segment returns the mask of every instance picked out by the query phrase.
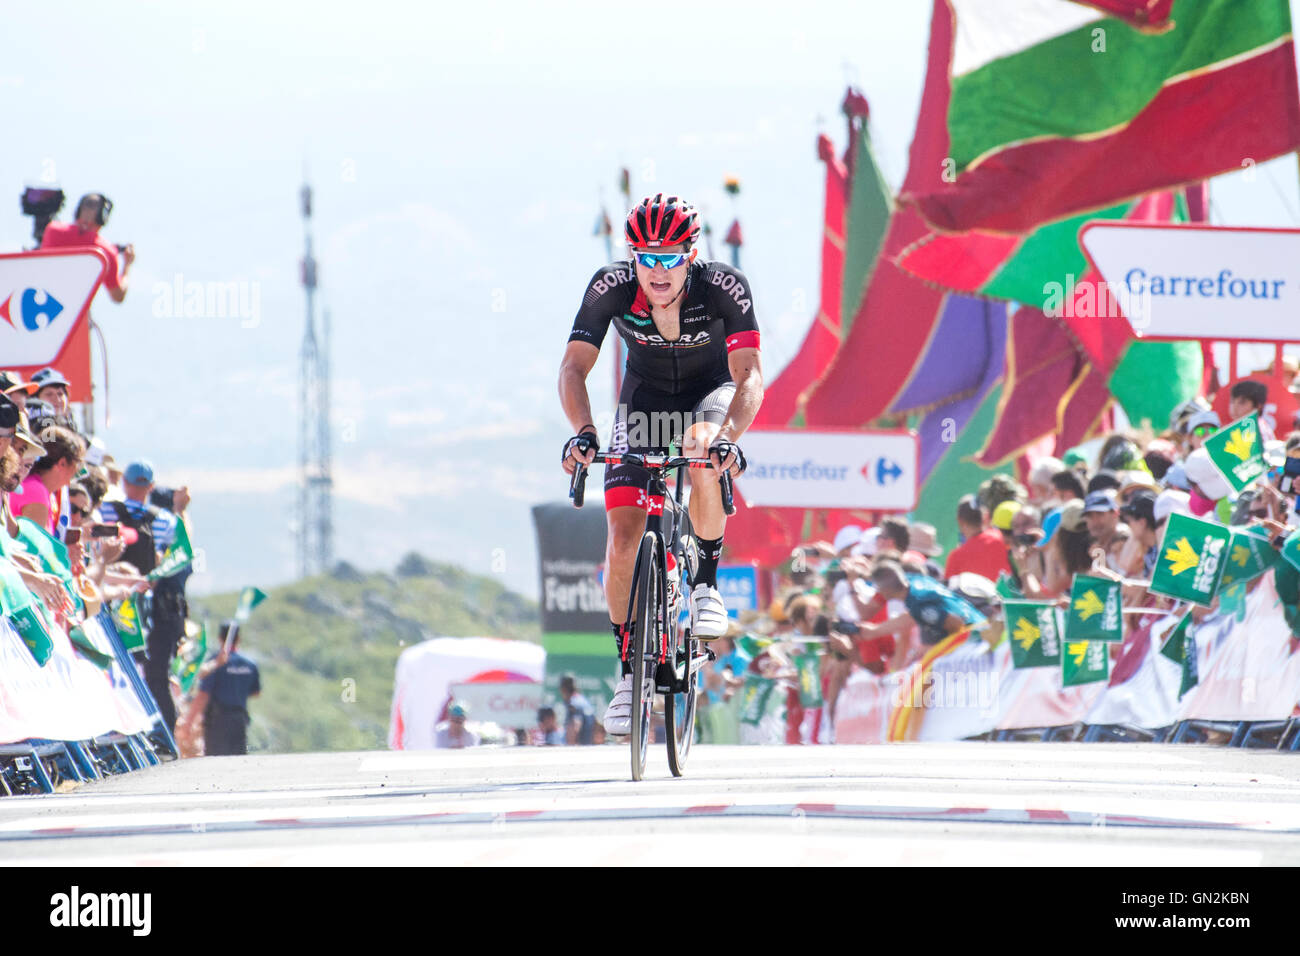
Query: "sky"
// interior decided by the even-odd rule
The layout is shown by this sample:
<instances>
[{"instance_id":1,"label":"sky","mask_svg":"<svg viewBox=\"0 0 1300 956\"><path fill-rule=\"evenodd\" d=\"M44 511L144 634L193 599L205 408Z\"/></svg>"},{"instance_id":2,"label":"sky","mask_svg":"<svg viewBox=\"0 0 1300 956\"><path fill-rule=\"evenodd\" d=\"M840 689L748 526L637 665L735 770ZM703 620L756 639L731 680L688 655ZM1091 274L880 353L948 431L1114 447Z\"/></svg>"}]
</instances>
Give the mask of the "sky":
<instances>
[{"instance_id":1,"label":"sky","mask_svg":"<svg viewBox=\"0 0 1300 956\"><path fill-rule=\"evenodd\" d=\"M105 237L136 246L130 293L121 306L101 295L92 312L106 335L110 390L97 402L96 430L119 461L149 458L161 483L191 487L193 538L204 554L189 587L197 593L279 584L294 577L298 355L305 321L299 267L304 237L297 196L306 171L316 193L312 229L320 273L319 301L331 316L335 556L366 569L391 569L408 550L498 576L513 589L537 596L537 566L530 506L567 493L557 457L569 430L555 394L558 365L585 283L606 256L592 229L602 205L617 225L626 213L616 184L620 167L630 169L634 197L665 189L699 204L719 236L738 215L746 235L741 264L754 287L769 380L793 354L816 307L824 179L814 144L820 131L845 145L839 105L847 82L860 86L870 102L872 136L886 181L900 184L923 81L930 5L923 2L632 4L225 2L0 2L0 111L11 133L0 156L0 188L12 189L13 203L0 217L0 249L30 245L30 221L18 213L22 186L58 183L71 197L102 190L116 203ZM1213 182L1212 222L1300 227L1300 173L1294 156ZM189 315L169 307L165 290L177 283L246 283L249 316ZM608 346L589 383L599 425L613 404ZM723 192L726 175L740 177L739 197Z\"/></svg>"}]
</instances>

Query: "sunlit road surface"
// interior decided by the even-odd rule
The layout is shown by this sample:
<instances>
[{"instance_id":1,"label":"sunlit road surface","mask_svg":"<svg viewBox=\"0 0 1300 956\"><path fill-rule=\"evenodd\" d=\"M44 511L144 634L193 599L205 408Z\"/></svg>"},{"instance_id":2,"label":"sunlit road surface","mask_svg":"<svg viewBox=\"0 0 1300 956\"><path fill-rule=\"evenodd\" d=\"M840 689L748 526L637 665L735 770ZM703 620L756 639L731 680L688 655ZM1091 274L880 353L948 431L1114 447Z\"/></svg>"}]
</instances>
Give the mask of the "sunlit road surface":
<instances>
[{"instance_id":1,"label":"sunlit road surface","mask_svg":"<svg viewBox=\"0 0 1300 956\"><path fill-rule=\"evenodd\" d=\"M494 749L206 758L171 763L49 796L0 798L0 861L62 865L622 865L656 863L957 865L1267 865L1300 863L1300 755L1187 746L970 742L859 747L696 747L683 779L671 778L662 746L653 750L648 780L631 783L627 747Z\"/></svg>"}]
</instances>

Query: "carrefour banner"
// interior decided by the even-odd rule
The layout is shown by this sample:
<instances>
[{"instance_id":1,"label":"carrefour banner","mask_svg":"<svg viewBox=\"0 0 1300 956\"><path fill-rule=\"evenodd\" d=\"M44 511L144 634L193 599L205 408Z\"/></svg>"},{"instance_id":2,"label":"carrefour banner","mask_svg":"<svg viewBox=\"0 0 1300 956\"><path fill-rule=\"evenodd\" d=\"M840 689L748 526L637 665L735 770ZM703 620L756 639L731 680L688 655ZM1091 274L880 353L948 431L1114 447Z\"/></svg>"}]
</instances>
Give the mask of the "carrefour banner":
<instances>
[{"instance_id":1,"label":"carrefour banner","mask_svg":"<svg viewBox=\"0 0 1300 956\"><path fill-rule=\"evenodd\" d=\"M1191 225L1097 222L1086 224L1078 236L1083 251L1100 272L1111 295L1138 335L1175 339L1209 338L1260 341L1289 341L1295 338L1295 317L1300 307L1300 230Z\"/></svg>"},{"instance_id":2,"label":"carrefour banner","mask_svg":"<svg viewBox=\"0 0 1300 956\"><path fill-rule=\"evenodd\" d=\"M71 380L70 400L84 401L90 398L89 336L85 313L109 265L106 255L95 248L0 254L0 353L4 367L31 373L45 366L55 365Z\"/></svg>"},{"instance_id":3,"label":"carrefour banner","mask_svg":"<svg viewBox=\"0 0 1300 956\"><path fill-rule=\"evenodd\" d=\"M741 441L749 466L738 482L748 505L760 507L842 508L887 511L911 511L916 504L919 472L919 442L915 433L901 430L876 431L749 430Z\"/></svg>"}]
</instances>

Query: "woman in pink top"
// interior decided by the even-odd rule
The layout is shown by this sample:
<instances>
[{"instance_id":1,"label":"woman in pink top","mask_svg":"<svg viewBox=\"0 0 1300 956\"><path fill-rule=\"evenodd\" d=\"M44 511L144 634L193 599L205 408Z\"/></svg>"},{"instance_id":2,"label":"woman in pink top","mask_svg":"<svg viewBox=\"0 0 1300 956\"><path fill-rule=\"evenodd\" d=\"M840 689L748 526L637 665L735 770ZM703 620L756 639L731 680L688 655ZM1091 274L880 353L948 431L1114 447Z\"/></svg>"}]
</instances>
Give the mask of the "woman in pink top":
<instances>
[{"instance_id":1,"label":"woman in pink top","mask_svg":"<svg viewBox=\"0 0 1300 956\"><path fill-rule=\"evenodd\" d=\"M53 535L59 516L59 492L70 483L81 468L85 447L80 437L74 432L60 426L51 426L41 432L39 437L46 454L39 460L18 490L10 495L10 506L13 514L26 517Z\"/></svg>"}]
</instances>

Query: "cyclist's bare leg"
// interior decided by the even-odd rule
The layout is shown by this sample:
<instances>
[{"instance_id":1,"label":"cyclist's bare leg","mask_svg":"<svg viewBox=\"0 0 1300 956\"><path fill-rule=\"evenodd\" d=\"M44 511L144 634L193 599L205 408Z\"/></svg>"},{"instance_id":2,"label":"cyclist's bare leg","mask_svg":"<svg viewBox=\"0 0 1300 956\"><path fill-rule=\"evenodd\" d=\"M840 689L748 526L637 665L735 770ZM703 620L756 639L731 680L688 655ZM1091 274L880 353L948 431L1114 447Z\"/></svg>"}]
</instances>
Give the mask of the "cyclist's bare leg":
<instances>
[{"instance_id":1,"label":"cyclist's bare leg","mask_svg":"<svg viewBox=\"0 0 1300 956\"><path fill-rule=\"evenodd\" d=\"M726 517L723 509L719 481L719 473L713 469L688 468L691 491L689 511L695 535L701 539L715 539L723 537ZM686 430L684 437L683 452L686 457L706 457L710 446L720 431L721 425L709 422L698 422Z\"/></svg>"},{"instance_id":2,"label":"cyclist's bare leg","mask_svg":"<svg viewBox=\"0 0 1300 956\"><path fill-rule=\"evenodd\" d=\"M607 548L605 566L605 590L611 622L622 625L625 621L637 552L645 529L646 511L639 507L615 507L607 510Z\"/></svg>"}]
</instances>

